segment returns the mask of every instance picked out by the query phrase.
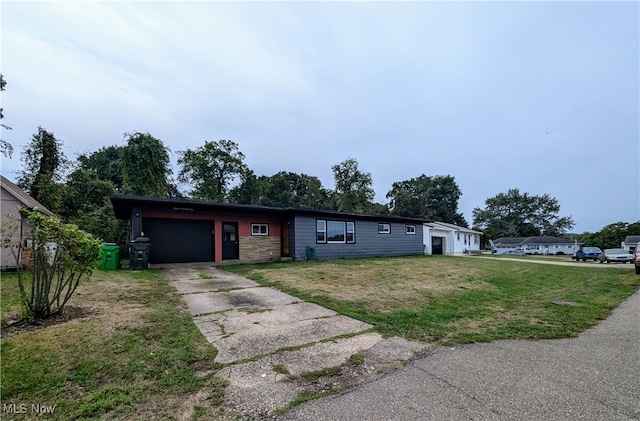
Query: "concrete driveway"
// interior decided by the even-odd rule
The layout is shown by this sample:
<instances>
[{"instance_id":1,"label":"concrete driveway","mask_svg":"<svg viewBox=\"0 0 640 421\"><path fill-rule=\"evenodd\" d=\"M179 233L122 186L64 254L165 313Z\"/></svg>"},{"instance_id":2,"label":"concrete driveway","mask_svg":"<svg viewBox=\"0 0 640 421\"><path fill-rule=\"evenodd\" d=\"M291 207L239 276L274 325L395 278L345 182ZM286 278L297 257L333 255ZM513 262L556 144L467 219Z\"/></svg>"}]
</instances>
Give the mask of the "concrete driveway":
<instances>
[{"instance_id":1,"label":"concrete driveway","mask_svg":"<svg viewBox=\"0 0 640 421\"><path fill-rule=\"evenodd\" d=\"M284 408L295 399L301 396L336 392L381 377L385 372L402 365L426 349L427 345L410 342L400 338L383 339L379 334L371 331L372 326L311 303L307 303L271 288L265 288L250 280L230 273L208 264L196 265L168 265L162 269L185 300L197 326L207 339L218 351L215 361L226 366L215 375L227 379L225 410L250 418L270 418L274 410Z\"/></svg>"}]
</instances>

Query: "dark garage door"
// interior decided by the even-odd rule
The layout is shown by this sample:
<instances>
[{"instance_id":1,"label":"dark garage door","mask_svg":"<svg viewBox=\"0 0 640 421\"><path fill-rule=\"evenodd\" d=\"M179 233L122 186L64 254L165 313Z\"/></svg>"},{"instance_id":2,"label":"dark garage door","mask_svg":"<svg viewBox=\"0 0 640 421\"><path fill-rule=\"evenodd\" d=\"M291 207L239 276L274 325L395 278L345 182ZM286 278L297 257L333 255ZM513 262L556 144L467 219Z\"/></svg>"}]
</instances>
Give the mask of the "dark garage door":
<instances>
[{"instance_id":1,"label":"dark garage door","mask_svg":"<svg viewBox=\"0 0 640 421\"><path fill-rule=\"evenodd\" d=\"M167 219L151 218L144 218L143 223L143 232L151 241L150 263L174 263L205 262L214 260L213 239L213 221Z\"/></svg>"}]
</instances>

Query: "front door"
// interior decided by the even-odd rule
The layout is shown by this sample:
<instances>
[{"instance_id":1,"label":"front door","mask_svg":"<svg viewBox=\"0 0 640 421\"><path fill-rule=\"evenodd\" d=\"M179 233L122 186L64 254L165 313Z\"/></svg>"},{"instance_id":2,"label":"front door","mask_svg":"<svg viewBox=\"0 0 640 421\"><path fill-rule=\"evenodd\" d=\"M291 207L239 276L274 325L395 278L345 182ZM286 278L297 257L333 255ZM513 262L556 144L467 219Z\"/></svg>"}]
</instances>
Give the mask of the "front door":
<instances>
[{"instance_id":1,"label":"front door","mask_svg":"<svg viewBox=\"0 0 640 421\"><path fill-rule=\"evenodd\" d=\"M222 222L223 230L222 253L222 260L238 260L239 258L238 224L233 222Z\"/></svg>"},{"instance_id":2,"label":"front door","mask_svg":"<svg viewBox=\"0 0 640 421\"><path fill-rule=\"evenodd\" d=\"M282 225L281 248L281 254L284 256L289 256L290 252L290 247L289 243L290 239L290 225L289 221L285 221Z\"/></svg>"},{"instance_id":3,"label":"front door","mask_svg":"<svg viewBox=\"0 0 640 421\"><path fill-rule=\"evenodd\" d=\"M435 255L442 255L443 253L443 237L432 237L432 254Z\"/></svg>"}]
</instances>

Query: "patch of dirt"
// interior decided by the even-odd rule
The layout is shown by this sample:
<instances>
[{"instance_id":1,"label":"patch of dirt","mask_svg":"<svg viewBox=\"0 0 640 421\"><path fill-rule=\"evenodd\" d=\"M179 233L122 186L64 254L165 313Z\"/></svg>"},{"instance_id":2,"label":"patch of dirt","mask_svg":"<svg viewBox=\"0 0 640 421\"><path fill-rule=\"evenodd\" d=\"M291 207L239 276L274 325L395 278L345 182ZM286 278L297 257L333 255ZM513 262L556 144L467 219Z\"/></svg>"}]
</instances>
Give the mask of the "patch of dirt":
<instances>
[{"instance_id":1,"label":"patch of dirt","mask_svg":"<svg viewBox=\"0 0 640 421\"><path fill-rule=\"evenodd\" d=\"M78 306L66 305L62 314L58 314L48 318L32 322L23 319L17 320L11 320L1 326L1 330L0 337L8 337L19 332L30 331L35 331L49 327L66 323L75 320L82 320L96 317L101 313L100 309L93 308L86 306Z\"/></svg>"},{"instance_id":2,"label":"patch of dirt","mask_svg":"<svg viewBox=\"0 0 640 421\"><path fill-rule=\"evenodd\" d=\"M66 305L62 314L57 315L31 323L24 319L11 320L1 326L0 337L3 338L23 332L36 331L50 327L90 320L101 319L108 319L108 322L103 324L100 334L103 336L109 336L114 332L129 327L144 324L139 315L146 310L142 305L125 304L117 306L117 311L114 311L114 305L104 302L84 302L86 303L71 305Z\"/></svg>"}]
</instances>

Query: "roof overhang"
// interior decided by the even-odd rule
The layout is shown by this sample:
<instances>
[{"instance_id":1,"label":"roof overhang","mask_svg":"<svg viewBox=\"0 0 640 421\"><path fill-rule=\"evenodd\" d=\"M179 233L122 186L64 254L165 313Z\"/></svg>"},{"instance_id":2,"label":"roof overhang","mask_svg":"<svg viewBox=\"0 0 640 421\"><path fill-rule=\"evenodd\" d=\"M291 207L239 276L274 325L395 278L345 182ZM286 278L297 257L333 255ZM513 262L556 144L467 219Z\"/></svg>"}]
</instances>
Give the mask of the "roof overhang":
<instances>
[{"instance_id":1,"label":"roof overhang","mask_svg":"<svg viewBox=\"0 0 640 421\"><path fill-rule=\"evenodd\" d=\"M189 212L244 215L262 215L280 217L293 215L360 220L368 220L382 222L421 224L433 221L424 219L385 215L373 215L320 210L292 208L283 208L262 206L199 201L190 199L160 198L125 195L111 196L111 200L116 218L124 220L130 219L134 209L148 209L181 212Z\"/></svg>"}]
</instances>

